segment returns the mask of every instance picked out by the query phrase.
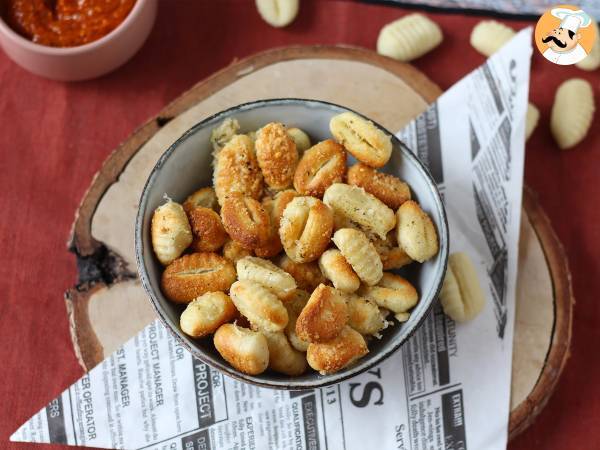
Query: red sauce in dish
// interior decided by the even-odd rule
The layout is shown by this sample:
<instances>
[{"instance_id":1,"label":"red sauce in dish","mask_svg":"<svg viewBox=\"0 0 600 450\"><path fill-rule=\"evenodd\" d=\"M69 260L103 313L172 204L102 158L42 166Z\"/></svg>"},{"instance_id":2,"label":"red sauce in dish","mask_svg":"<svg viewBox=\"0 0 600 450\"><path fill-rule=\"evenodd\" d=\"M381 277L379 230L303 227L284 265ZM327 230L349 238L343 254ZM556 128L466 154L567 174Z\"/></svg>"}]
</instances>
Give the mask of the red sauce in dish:
<instances>
[{"instance_id":1,"label":"red sauce in dish","mask_svg":"<svg viewBox=\"0 0 600 450\"><path fill-rule=\"evenodd\" d=\"M56 47L72 47L82 45L97 40L111 32L124 20L131 10L136 0L4 0L4 16L9 26L28 39L39 44Z\"/></svg>"}]
</instances>

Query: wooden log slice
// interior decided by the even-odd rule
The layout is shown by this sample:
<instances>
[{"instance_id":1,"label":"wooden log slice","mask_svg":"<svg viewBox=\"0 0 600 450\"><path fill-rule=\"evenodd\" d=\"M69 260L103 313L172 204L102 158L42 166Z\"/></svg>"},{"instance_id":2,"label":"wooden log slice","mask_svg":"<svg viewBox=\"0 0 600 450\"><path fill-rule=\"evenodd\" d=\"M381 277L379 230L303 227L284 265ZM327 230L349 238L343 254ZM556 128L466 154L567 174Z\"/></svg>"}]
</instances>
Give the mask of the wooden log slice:
<instances>
[{"instance_id":1,"label":"wooden log slice","mask_svg":"<svg viewBox=\"0 0 600 450\"><path fill-rule=\"evenodd\" d=\"M441 90L414 67L381 56L369 50L344 47L311 46L276 49L253 56L231 65L196 85L162 110L159 115L140 127L110 155L92 182L76 214L69 246L78 259L79 283L65 293L74 349L83 368L88 371L156 317L135 274L133 230L138 199L147 176L162 152L189 128L207 116L240 103L265 98L294 97L326 100L352 108L374 119L394 132L419 114L441 94ZM527 427L539 413L552 393L566 361L571 334L572 298L570 278L564 251L531 190L525 189L520 244L510 423L509 432L512 437Z\"/></svg>"}]
</instances>

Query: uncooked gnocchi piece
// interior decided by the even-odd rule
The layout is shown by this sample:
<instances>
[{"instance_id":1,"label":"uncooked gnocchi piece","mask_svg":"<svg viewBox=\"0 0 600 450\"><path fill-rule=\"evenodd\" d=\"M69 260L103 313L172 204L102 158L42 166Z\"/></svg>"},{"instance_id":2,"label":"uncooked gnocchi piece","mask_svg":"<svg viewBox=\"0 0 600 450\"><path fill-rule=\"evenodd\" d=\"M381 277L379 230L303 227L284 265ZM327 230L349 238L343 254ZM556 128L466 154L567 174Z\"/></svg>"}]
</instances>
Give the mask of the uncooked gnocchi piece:
<instances>
[{"instance_id":1,"label":"uncooked gnocchi piece","mask_svg":"<svg viewBox=\"0 0 600 450\"><path fill-rule=\"evenodd\" d=\"M348 228L344 228L335 232L332 240L358 276L364 283L371 286L377 284L383 275L381 260L375 248L363 232L358 230Z\"/></svg>"},{"instance_id":2,"label":"uncooked gnocchi piece","mask_svg":"<svg viewBox=\"0 0 600 450\"><path fill-rule=\"evenodd\" d=\"M240 127L239 123L236 119L228 118L211 131L210 141L212 145L215 152L217 152L223 148L232 138L235 135L239 133Z\"/></svg>"},{"instance_id":3,"label":"uncooked gnocchi piece","mask_svg":"<svg viewBox=\"0 0 600 450\"><path fill-rule=\"evenodd\" d=\"M525 123L526 131L526 139L527 141L535 129L538 123L540 116L540 112L538 108L532 103L528 103L526 115L526 125Z\"/></svg>"},{"instance_id":4,"label":"uncooked gnocchi piece","mask_svg":"<svg viewBox=\"0 0 600 450\"><path fill-rule=\"evenodd\" d=\"M308 365L304 354L292 347L286 336L283 332L263 332L267 341L269 352L269 368L276 372L282 373L289 376L296 376L300 375L306 371Z\"/></svg>"},{"instance_id":5,"label":"uncooked gnocchi piece","mask_svg":"<svg viewBox=\"0 0 600 450\"><path fill-rule=\"evenodd\" d=\"M270 237L270 219L267 213L258 201L248 197L245 197L238 193L231 193L225 200L222 205L221 212L221 216L224 227L230 237L241 244L244 248L253 249L265 245Z\"/></svg>"},{"instance_id":6,"label":"uncooked gnocchi piece","mask_svg":"<svg viewBox=\"0 0 600 450\"><path fill-rule=\"evenodd\" d=\"M346 169L346 153L341 145L330 139L328 139L317 144L306 151L299 162L294 175L294 187L301 195L309 195L322 198L326 189L334 183L342 182Z\"/></svg>"},{"instance_id":7,"label":"uncooked gnocchi piece","mask_svg":"<svg viewBox=\"0 0 600 450\"><path fill-rule=\"evenodd\" d=\"M187 198L183 204L183 207L187 214L187 212L196 207L203 207L212 209L218 213L220 208L214 189L211 187L206 187L200 189L196 191Z\"/></svg>"},{"instance_id":8,"label":"uncooked gnocchi piece","mask_svg":"<svg viewBox=\"0 0 600 450\"><path fill-rule=\"evenodd\" d=\"M294 261L300 263L314 261L322 254L329 244L333 226L333 214L329 207L319 200L313 197L296 197L286 206L280 223L279 234L286 254Z\"/></svg>"},{"instance_id":9,"label":"uncooked gnocchi piece","mask_svg":"<svg viewBox=\"0 0 600 450\"><path fill-rule=\"evenodd\" d=\"M214 252L221 248L227 240L228 236L222 223L220 216L214 210L203 207L195 207L186 212L187 213L194 238L190 248L197 252Z\"/></svg>"},{"instance_id":10,"label":"uncooked gnocchi piece","mask_svg":"<svg viewBox=\"0 0 600 450\"><path fill-rule=\"evenodd\" d=\"M411 283L402 277L391 273L385 273L377 286L363 286L358 290L358 294L373 301L379 306L396 313L406 312L417 304L419 299L418 293Z\"/></svg>"},{"instance_id":11,"label":"uncooked gnocchi piece","mask_svg":"<svg viewBox=\"0 0 600 450\"><path fill-rule=\"evenodd\" d=\"M283 331L288 322L288 316L287 311L280 299L272 292L267 288L256 282L248 280L238 280L230 287L230 296L234 304L241 314L246 317L255 328L269 332Z\"/></svg>"},{"instance_id":12,"label":"uncooked gnocchi piece","mask_svg":"<svg viewBox=\"0 0 600 450\"><path fill-rule=\"evenodd\" d=\"M490 56L501 48L505 44L515 36L515 31L511 28L499 22L492 20L480 21L473 29L470 38L470 43L477 51L486 56Z\"/></svg>"},{"instance_id":13,"label":"uncooked gnocchi piece","mask_svg":"<svg viewBox=\"0 0 600 450\"><path fill-rule=\"evenodd\" d=\"M262 333L243 328L233 324L223 324L217 331L214 336L213 341L216 349L223 358L236 369L244 373L252 375L257 375L263 372L267 369L269 361L269 350L267 340Z\"/></svg>"},{"instance_id":14,"label":"uncooked gnocchi piece","mask_svg":"<svg viewBox=\"0 0 600 450\"><path fill-rule=\"evenodd\" d=\"M363 297L353 294L347 294L347 304L349 315L348 325L363 335L369 335L379 337L379 333L389 325L385 319L385 315L378 306L377 304Z\"/></svg>"},{"instance_id":15,"label":"uncooked gnocchi piece","mask_svg":"<svg viewBox=\"0 0 600 450\"><path fill-rule=\"evenodd\" d=\"M151 223L151 239L154 252L160 262L164 265L168 265L182 254L185 249L192 243L193 237L189 222L184 210L181 205L169 199L166 203L160 206L154 211Z\"/></svg>"},{"instance_id":16,"label":"uncooked gnocchi piece","mask_svg":"<svg viewBox=\"0 0 600 450\"><path fill-rule=\"evenodd\" d=\"M377 42L377 53L405 62L411 61L418 58L427 53L439 45L443 39L443 35L439 26L427 17L418 13L414 13L405 16L384 26L380 32Z\"/></svg>"},{"instance_id":17,"label":"uncooked gnocchi piece","mask_svg":"<svg viewBox=\"0 0 600 450\"><path fill-rule=\"evenodd\" d=\"M294 127L292 128L288 128L287 131L288 135L293 139L296 145L296 148L299 154L300 155L311 147L311 142L309 136L302 130L298 128Z\"/></svg>"},{"instance_id":18,"label":"uncooked gnocchi piece","mask_svg":"<svg viewBox=\"0 0 600 450\"><path fill-rule=\"evenodd\" d=\"M323 275L331 281L336 289L349 293L356 291L360 285L360 280L352 268L338 249L329 249L323 253L319 259L319 266Z\"/></svg>"},{"instance_id":19,"label":"uncooked gnocchi piece","mask_svg":"<svg viewBox=\"0 0 600 450\"><path fill-rule=\"evenodd\" d=\"M225 145L221 150L216 153L215 158L213 176L214 188L220 205L222 205L226 197L234 193L239 193L244 196L259 200L263 191L263 178L254 150L254 144L248 136L244 135L234 135Z\"/></svg>"},{"instance_id":20,"label":"uncooked gnocchi piece","mask_svg":"<svg viewBox=\"0 0 600 450\"><path fill-rule=\"evenodd\" d=\"M476 270L470 258L466 253L458 252L450 255L448 261L448 267L439 298L445 314L457 322L463 322L471 320L481 312L485 305L485 297L481 288Z\"/></svg>"},{"instance_id":21,"label":"uncooked gnocchi piece","mask_svg":"<svg viewBox=\"0 0 600 450\"><path fill-rule=\"evenodd\" d=\"M241 244L233 240L228 240L225 244L223 248L223 256L237 265L237 261L247 256L252 256L252 251L243 247Z\"/></svg>"},{"instance_id":22,"label":"uncooked gnocchi piece","mask_svg":"<svg viewBox=\"0 0 600 450\"><path fill-rule=\"evenodd\" d=\"M265 183L271 188L275 190L281 190L291 186L296 166L298 159L298 155L295 142L288 134L284 125L274 122L266 125L259 130L255 144L257 160L263 174Z\"/></svg>"},{"instance_id":23,"label":"uncooked gnocchi piece","mask_svg":"<svg viewBox=\"0 0 600 450\"><path fill-rule=\"evenodd\" d=\"M231 321L236 317L238 312L230 298L224 292L209 292L197 298L187 305L180 318L180 325L183 332L192 337L199 338L213 333L223 324Z\"/></svg>"},{"instance_id":24,"label":"uncooked gnocchi piece","mask_svg":"<svg viewBox=\"0 0 600 450\"><path fill-rule=\"evenodd\" d=\"M581 61L576 64L577 67L583 70L588 71L594 71L600 67L600 29L598 28L598 24L594 19L592 22L595 28L596 32L596 39L591 50L585 58Z\"/></svg>"},{"instance_id":25,"label":"uncooked gnocchi piece","mask_svg":"<svg viewBox=\"0 0 600 450\"><path fill-rule=\"evenodd\" d=\"M292 23L298 13L299 7L299 0L256 0L256 5L259 13L265 22L274 27L284 27Z\"/></svg>"},{"instance_id":26,"label":"uncooked gnocchi piece","mask_svg":"<svg viewBox=\"0 0 600 450\"><path fill-rule=\"evenodd\" d=\"M208 292L227 291L236 278L236 271L231 261L214 253L192 253L181 257L172 262L162 273L161 286L164 295L170 300L177 303L187 303Z\"/></svg>"},{"instance_id":27,"label":"uncooked gnocchi piece","mask_svg":"<svg viewBox=\"0 0 600 450\"><path fill-rule=\"evenodd\" d=\"M333 339L329 341L321 343L310 343L307 350L307 360L309 365L323 375L333 373L351 365L355 361L368 353L369 351L364 338L360 333L354 330L350 326L345 326L339 334Z\"/></svg>"},{"instance_id":28,"label":"uncooked gnocchi piece","mask_svg":"<svg viewBox=\"0 0 600 450\"><path fill-rule=\"evenodd\" d=\"M409 257L421 263L431 258L437 254L439 249L437 232L435 226L430 218L415 201L410 200L402 204L396 213L397 225L397 240L401 248L407 253Z\"/></svg>"},{"instance_id":29,"label":"uncooked gnocchi piece","mask_svg":"<svg viewBox=\"0 0 600 450\"><path fill-rule=\"evenodd\" d=\"M320 284L327 282L316 262L297 263L284 254L279 259L277 262L278 266L290 274L294 278L299 289L311 292Z\"/></svg>"},{"instance_id":30,"label":"uncooked gnocchi piece","mask_svg":"<svg viewBox=\"0 0 600 450\"><path fill-rule=\"evenodd\" d=\"M396 219L393 210L388 207L373 195L366 192L363 188L340 183L335 183L326 190L323 199L324 203L330 207L334 212L334 214L340 214L360 226L363 231L373 233L377 235L382 239L386 238L388 232L393 229L396 223Z\"/></svg>"},{"instance_id":31,"label":"uncooked gnocchi piece","mask_svg":"<svg viewBox=\"0 0 600 450\"><path fill-rule=\"evenodd\" d=\"M557 89L552 109L550 126L553 136L561 149L568 149L573 147L583 140L587 134L591 125L595 111L594 96L593 90L591 85L587 80L576 78L572 78L562 83Z\"/></svg>"},{"instance_id":32,"label":"uncooked gnocchi piece","mask_svg":"<svg viewBox=\"0 0 600 450\"><path fill-rule=\"evenodd\" d=\"M296 284L294 278L289 274L274 264L270 261L256 257L248 256L238 261L236 267L239 280L248 280L256 282L266 287L276 294L279 298L287 298L296 288Z\"/></svg>"},{"instance_id":33,"label":"uncooked gnocchi piece","mask_svg":"<svg viewBox=\"0 0 600 450\"><path fill-rule=\"evenodd\" d=\"M306 352L309 342L300 339L296 333L296 325L298 317L310 297L309 293L298 288L284 304L288 312L288 324L286 325L285 332L291 345L297 350L302 352Z\"/></svg>"},{"instance_id":34,"label":"uncooked gnocchi piece","mask_svg":"<svg viewBox=\"0 0 600 450\"><path fill-rule=\"evenodd\" d=\"M321 284L313 292L308 301L297 318L296 327L296 333L299 338L305 341L312 342L324 342L332 339L337 336L348 321L348 312L345 300L340 293L332 287Z\"/></svg>"},{"instance_id":35,"label":"uncooked gnocchi piece","mask_svg":"<svg viewBox=\"0 0 600 450\"><path fill-rule=\"evenodd\" d=\"M411 199L410 189L407 183L392 175L380 172L362 163L358 163L348 169L347 177L349 185L357 186L362 188L367 192L373 195L392 209L395 210L404 202Z\"/></svg>"},{"instance_id":36,"label":"uncooked gnocchi piece","mask_svg":"<svg viewBox=\"0 0 600 450\"><path fill-rule=\"evenodd\" d=\"M391 156L392 148L391 137L371 122L351 112L346 112L335 116L330 121L330 130L336 141L343 145L356 159L372 167L378 168L383 166L387 163Z\"/></svg>"}]
</instances>

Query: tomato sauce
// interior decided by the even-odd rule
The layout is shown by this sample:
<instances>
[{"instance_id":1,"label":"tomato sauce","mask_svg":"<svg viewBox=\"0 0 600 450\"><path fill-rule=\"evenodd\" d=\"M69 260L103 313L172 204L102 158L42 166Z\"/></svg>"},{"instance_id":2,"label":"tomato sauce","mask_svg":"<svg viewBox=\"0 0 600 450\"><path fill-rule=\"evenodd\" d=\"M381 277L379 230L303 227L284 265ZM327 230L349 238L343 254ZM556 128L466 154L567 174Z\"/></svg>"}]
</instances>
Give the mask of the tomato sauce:
<instances>
[{"instance_id":1,"label":"tomato sauce","mask_svg":"<svg viewBox=\"0 0 600 450\"><path fill-rule=\"evenodd\" d=\"M56 47L72 47L82 45L97 40L111 32L124 20L131 10L136 0L0 0L3 4L3 15L9 26L23 36L32 41L39 44Z\"/></svg>"}]
</instances>

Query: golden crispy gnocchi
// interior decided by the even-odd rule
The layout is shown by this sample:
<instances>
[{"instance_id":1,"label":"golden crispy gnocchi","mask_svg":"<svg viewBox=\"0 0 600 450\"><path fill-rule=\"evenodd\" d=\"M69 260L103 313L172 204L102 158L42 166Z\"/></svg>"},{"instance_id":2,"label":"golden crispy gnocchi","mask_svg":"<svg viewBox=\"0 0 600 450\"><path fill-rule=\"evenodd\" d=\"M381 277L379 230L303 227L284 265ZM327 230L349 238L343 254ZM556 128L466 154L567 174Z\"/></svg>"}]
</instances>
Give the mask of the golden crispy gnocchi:
<instances>
[{"instance_id":1,"label":"golden crispy gnocchi","mask_svg":"<svg viewBox=\"0 0 600 450\"><path fill-rule=\"evenodd\" d=\"M180 318L180 326L183 332L192 337L199 338L213 333L223 324L231 321L236 317L238 312L230 298L224 292L210 292L200 296L189 303Z\"/></svg>"},{"instance_id":2,"label":"golden crispy gnocchi","mask_svg":"<svg viewBox=\"0 0 600 450\"><path fill-rule=\"evenodd\" d=\"M314 261L322 254L329 244L333 226L333 215L329 207L319 200L312 197L295 197L286 207L280 222L279 235L286 254L294 261L300 263Z\"/></svg>"},{"instance_id":3,"label":"golden crispy gnocchi","mask_svg":"<svg viewBox=\"0 0 600 450\"><path fill-rule=\"evenodd\" d=\"M349 316L348 325L363 335L369 335L379 337L379 333L389 325L385 319L385 315L380 309L377 304L363 297L353 294L347 294L347 304Z\"/></svg>"},{"instance_id":4,"label":"golden crispy gnocchi","mask_svg":"<svg viewBox=\"0 0 600 450\"><path fill-rule=\"evenodd\" d=\"M265 197L262 202L263 207L270 217L270 235L266 244L262 246L258 247L254 250L256 255L263 258L270 258L280 253L283 249L283 247L279 235L279 228L280 222L284 209L290 201L298 195L297 191L291 190L279 191L274 197Z\"/></svg>"},{"instance_id":5,"label":"golden crispy gnocchi","mask_svg":"<svg viewBox=\"0 0 600 450\"><path fill-rule=\"evenodd\" d=\"M183 207L187 214L192 209L196 207L203 207L212 209L218 213L220 208L214 189L211 187L206 187L198 190L189 196L187 198L183 204Z\"/></svg>"},{"instance_id":6,"label":"golden crispy gnocchi","mask_svg":"<svg viewBox=\"0 0 600 450\"><path fill-rule=\"evenodd\" d=\"M319 266L324 276L332 282L335 288L341 291L349 293L356 291L360 285L360 280L350 265L338 249L329 249L323 253L319 259Z\"/></svg>"},{"instance_id":7,"label":"golden crispy gnocchi","mask_svg":"<svg viewBox=\"0 0 600 450\"><path fill-rule=\"evenodd\" d=\"M284 125L274 122L266 125L259 130L255 144L258 163L263 174L265 183L271 188L275 190L280 190L285 189L291 185L298 158L295 141L288 134Z\"/></svg>"},{"instance_id":8,"label":"golden crispy gnocchi","mask_svg":"<svg viewBox=\"0 0 600 450\"><path fill-rule=\"evenodd\" d=\"M403 17L385 25L380 31L377 42L377 53L405 62L411 61L420 57L427 53L439 45L443 39L442 31L438 25L426 16L418 13L414 13Z\"/></svg>"},{"instance_id":9,"label":"golden crispy gnocchi","mask_svg":"<svg viewBox=\"0 0 600 450\"><path fill-rule=\"evenodd\" d=\"M412 284L402 277L398 275L390 273L384 273L378 285L376 286L363 286L358 290L358 294L363 296L368 299L373 301L379 306L387 309L395 313L401 313L407 311L416 305L419 299L418 293Z\"/></svg>"},{"instance_id":10,"label":"golden crispy gnocchi","mask_svg":"<svg viewBox=\"0 0 600 450\"><path fill-rule=\"evenodd\" d=\"M238 242L245 248L252 249L265 245L270 237L270 220L267 213L259 202L249 197L245 197L238 193L232 193L224 200L221 210L221 216L224 227L227 232L232 239Z\"/></svg>"},{"instance_id":11,"label":"golden crispy gnocchi","mask_svg":"<svg viewBox=\"0 0 600 450\"><path fill-rule=\"evenodd\" d=\"M439 298L445 314L457 322L463 322L471 320L479 314L483 309L485 305L485 297L478 278L477 272L468 254L460 252L450 254L448 262L448 268Z\"/></svg>"},{"instance_id":12,"label":"golden crispy gnocchi","mask_svg":"<svg viewBox=\"0 0 600 450\"><path fill-rule=\"evenodd\" d=\"M228 236L222 223L220 216L214 210L203 207L194 207L187 212L194 239L191 245L192 250L199 252L214 252L221 248L227 240Z\"/></svg>"},{"instance_id":13,"label":"golden crispy gnocchi","mask_svg":"<svg viewBox=\"0 0 600 450\"><path fill-rule=\"evenodd\" d=\"M287 311L280 299L272 292L262 285L256 282L248 280L238 280L230 287L230 296L234 304L241 314L247 318L254 328L270 332L282 331L288 323L288 316Z\"/></svg>"},{"instance_id":14,"label":"golden crispy gnocchi","mask_svg":"<svg viewBox=\"0 0 600 450\"><path fill-rule=\"evenodd\" d=\"M290 297L284 304L288 312L288 317L289 319L285 329L285 333L291 345L297 350L302 352L306 352L309 342L300 339L296 333L296 325L298 317L310 297L309 293L300 289L296 289Z\"/></svg>"},{"instance_id":15,"label":"golden crispy gnocchi","mask_svg":"<svg viewBox=\"0 0 600 450\"><path fill-rule=\"evenodd\" d=\"M382 264L381 260L375 248L363 232L353 229L346 228L336 231L333 237L333 241L342 254L362 281L368 285L373 285L377 284L383 275Z\"/></svg>"},{"instance_id":16,"label":"golden crispy gnocchi","mask_svg":"<svg viewBox=\"0 0 600 450\"><path fill-rule=\"evenodd\" d=\"M292 127L287 129L288 135L294 140L298 154L300 155L311 147L311 143L310 138L304 131L296 127Z\"/></svg>"},{"instance_id":17,"label":"golden crispy gnocchi","mask_svg":"<svg viewBox=\"0 0 600 450\"><path fill-rule=\"evenodd\" d=\"M223 248L223 256L231 261L235 264L237 264L237 261L247 256L252 256L252 251L243 247L241 244L233 240L228 240L225 244Z\"/></svg>"},{"instance_id":18,"label":"golden crispy gnocchi","mask_svg":"<svg viewBox=\"0 0 600 450\"><path fill-rule=\"evenodd\" d=\"M256 282L266 287L273 292L280 298L287 298L296 288L296 284L294 278L289 274L274 264L270 261L256 257L248 256L238 261L236 267L239 280L248 280Z\"/></svg>"},{"instance_id":19,"label":"golden crispy gnocchi","mask_svg":"<svg viewBox=\"0 0 600 450\"><path fill-rule=\"evenodd\" d=\"M181 257L172 262L165 270L162 275L161 286L164 295L170 300L177 303L187 303L208 292L227 291L236 278L236 271L231 261L214 253L192 253Z\"/></svg>"},{"instance_id":20,"label":"golden crispy gnocchi","mask_svg":"<svg viewBox=\"0 0 600 450\"><path fill-rule=\"evenodd\" d=\"M313 196L322 198L325 191L328 187L334 183L341 182L346 172L346 153L341 145L330 139L328 139L317 144L306 151L299 162L294 175L294 187L300 194Z\"/></svg>"},{"instance_id":21,"label":"golden crispy gnocchi","mask_svg":"<svg viewBox=\"0 0 600 450\"><path fill-rule=\"evenodd\" d=\"M392 150L391 137L371 122L351 112L345 112L333 117L330 122L330 130L336 141L343 145L356 159L372 167L377 168L384 166L390 158Z\"/></svg>"},{"instance_id":22,"label":"golden crispy gnocchi","mask_svg":"<svg viewBox=\"0 0 600 450\"><path fill-rule=\"evenodd\" d=\"M226 118L222 123L211 131L210 141L212 145L215 152L217 152L221 149L232 139L234 135L238 134L240 127L239 122L235 119L230 118Z\"/></svg>"},{"instance_id":23,"label":"golden crispy gnocchi","mask_svg":"<svg viewBox=\"0 0 600 450\"><path fill-rule=\"evenodd\" d=\"M322 284L315 289L299 315L296 324L296 333L299 338L305 341L312 342L323 342L332 339L337 336L348 320L348 313L345 300L339 292L333 288Z\"/></svg>"},{"instance_id":24,"label":"golden crispy gnocchi","mask_svg":"<svg viewBox=\"0 0 600 450\"><path fill-rule=\"evenodd\" d=\"M266 337L269 351L269 363L268 367L272 370L290 376L296 376L300 375L306 371L308 365L304 354L292 347L286 336L283 332L263 332L264 336Z\"/></svg>"},{"instance_id":25,"label":"golden crispy gnocchi","mask_svg":"<svg viewBox=\"0 0 600 450\"><path fill-rule=\"evenodd\" d=\"M267 369L269 361L269 350L267 341L264 335L260 332L254 331L240 327L234 324L223 324L217 331L214 336L213 340L215 347L221 356L232 366L236 369L244 373L252 375L257 375L263 372Z\"/></svg>"},{"instance_id":26,"label":"golden crispy gnocchi","mask_svg":"<svg viewBox=\"0 0 600 450\"><path fill-rule=\"evenodd\" d=\"M404 202L411 199L410 189L407 183L392 175L380 172L362 163L357 163L348 169L347 179L349 184L360 187L380 200L393 210L395 210Z\"/></svg>"},{"instance_id":27,"label":"golden crispy gnocchi","mask_svg":"<svg viewBox=\"0 0 600 450\"><path fill-rule=\"evenodd\" d=\"M403 249L399 247L396 239L395 232L391 231L387 236L385 240L377 239L372 240L375 248L381 259L383 267L383 270L389 270L398 269L413 262L413 261L406 253Z\"/></svg>"},{"instance_id":28,"label":"golden crispy gnocchi","mask_svg":"<svg viewBox=\"0 0 600 450\"><path fill-rule=\"evenodd\" d=\"M397 224L397 240L400 246L407 254L412 259L422 263L436 255L439 249L436 228L428 214L424 212L416 201L409 200L402 205L398 210L396 214Z\"/></svg>"},{"instance_id":29,"label":"golden crispy gnocchi","mask_svg":"<svg viewBox=\"0 0 600 450\"><path fill-rule=\"evenodd\" d=\"M334 373L344 368L349 366L358 359L367 354L369 351L364 338L360 333L354 330L350 326L345 326L339 334L333 339L326 342L309 344L307 351L307 360L309 365L315 370L324 375Z\"/></svg>"},{"instance_id":30,"label":"golden crispy gnocchi","mask_svg":"<svg viewBox=\"0 0 600 450\"><path fill-rule=\"evenodd\" d=\"M151 239L154 252L160 262L164 265L168 265L182 254L185 249L192 243L193 237L189 222L184 210L181 205L169 199L166 203L160 206L154 211L151 223Z\"/></svg>"},{"instance_id":31,"label":"golden crispy gnocchi","mask_svg":"<svg viewBox=\"0 0 600 450\"><path fill-rule=\"evenodd\" d=\"M327 282L316 262L301 263L297 263L292 260L286 255L282 255L277 262L278 266L290 274L294 278L299 289L311 292L320 284Z\"/></svg>"},{"instance_id":32,"label":"golden crispy gnocchi","mask_svg":"<svg viewBox=\"0 0 600 450\"><path fill-rule=\"evenodd\" d=\"M248 136L242 135L235 135L215 156L213 178L214 188L220 205L223 205L225 198L234 193L238 193L244 196L259 200L263 191L263 177L254 152L254 144Z\"/></svg>"},{"instance_id":33,"label":"golden crispy gnocchi","mask_svg":"<svg viewBox=\"0 0 600 450\"><path fill-rule=\"evenodd\" d=\"M328 188L324 195L323 200L335 213L343 216L360 226L363 231L377 234L381 239L385 239L388 232L393 229L396 223L396 219L393 211L373 195L367 192L363 188L340 183L335 183Z\"/></svg>"}]
</instances>

